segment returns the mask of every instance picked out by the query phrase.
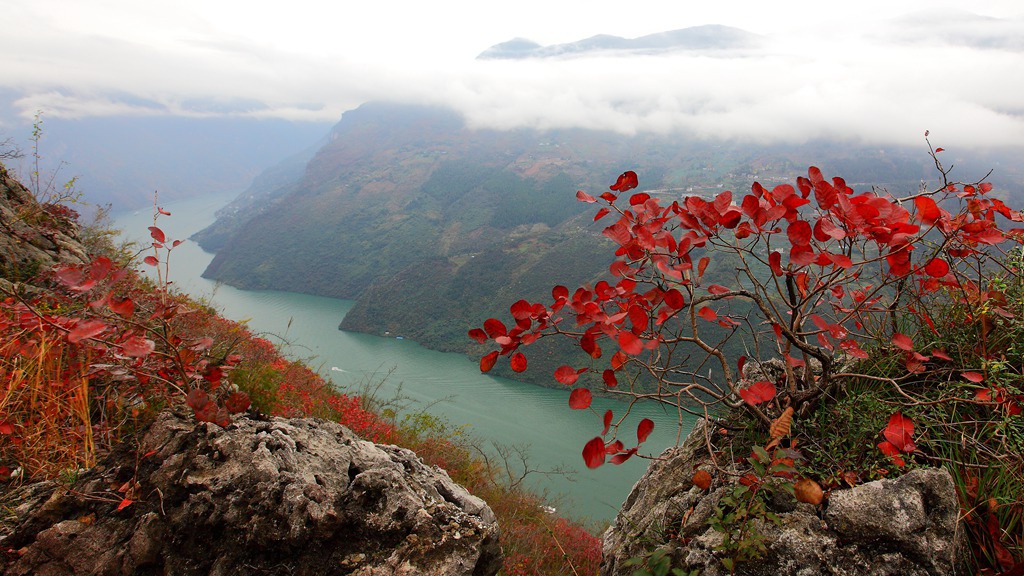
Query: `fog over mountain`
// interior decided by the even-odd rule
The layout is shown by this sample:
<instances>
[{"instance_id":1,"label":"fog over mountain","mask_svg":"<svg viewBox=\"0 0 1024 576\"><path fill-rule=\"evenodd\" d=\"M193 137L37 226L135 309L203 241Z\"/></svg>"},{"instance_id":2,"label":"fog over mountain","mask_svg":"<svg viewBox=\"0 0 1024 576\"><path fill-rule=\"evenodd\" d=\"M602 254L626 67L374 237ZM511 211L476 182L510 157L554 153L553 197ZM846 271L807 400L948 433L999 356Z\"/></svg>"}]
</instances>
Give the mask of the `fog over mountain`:
<instances>
[{"instance_id":1,"label":"fog over mountain","mask_svg":"<svg viewBox=\"0 0 1024 576\"><path fill-rule=\"evenodd\" d=\"M113 204L118 209L134 209L153 204L153 192L158 192L162 203L202 195L240 192L265 168L287 156L321 144L332 124L319 122L295 122L277 118L262 119L230 117L186 118L164 115L142 116L96 116L76 118L52 117L48 112L41 116L41 135L38 146L40 172L44 182L51 179L57 188L77 176L76 187L91 204ZM4 163L26 181L34 167L31 119L0 133L0 142L9 139L24 156Z\"/></svg>"},{"instance_id":2,"label":"fog over mountain","mask_svg":"<svg viewBox=\"0 0 1024 576\"><path fill-rule=\"evenodd\" d=\"M450 0L382 6L327 6L311 0L296 0L285 13L233 2L141 3L115 0L96 6L62 0L0 1L7 25L0 39L0 87L17 92L12 109L23 119L39 108L54 117L141 116L278 118L332 122L364 101L386 101L454 107L474 128L602 129L625 134L683 132L699 138L728 141L801 143L817 139L878 144L919 144L925 129L945 146L1024 146L1024 74L1024 20L1019 3L1009 0L884 2L876 0L832 6L802 0L784 4L741 2L712 6L651 2L636 6L587 2L468 5Z\"/></svg>"},{"instance_id":3,"label":"fog over mountain","mask_svg":"<svg viewBox=\"0 0 1024 576\"><path fill-rule=\"evenodd\" d=\"M569 56L660 54L687 50L692 51L707 51L755 49L763 44L763 40L757 35L740 29L717 25L707 25L647 35L638 38L628 39L610 35L598 35L571 43L543 46L529 40L518 38L493 46L480 54L477 59L512 59Z\"/></svg>"}]
</instances>

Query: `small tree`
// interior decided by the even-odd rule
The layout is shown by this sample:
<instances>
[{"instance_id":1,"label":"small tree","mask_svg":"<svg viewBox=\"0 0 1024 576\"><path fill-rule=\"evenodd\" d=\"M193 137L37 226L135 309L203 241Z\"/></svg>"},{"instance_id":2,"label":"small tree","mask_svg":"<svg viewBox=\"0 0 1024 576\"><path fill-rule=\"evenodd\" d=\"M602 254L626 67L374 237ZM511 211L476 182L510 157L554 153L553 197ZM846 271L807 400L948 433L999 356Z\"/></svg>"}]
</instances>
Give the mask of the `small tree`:
<instances>
[{"instance_id":1,"label":"small tree","mask_svg":"<svg viewBox=\"0 0 1024 576\"><path fill-rule=\"evenodd\" d=\"M543 337L571 338L588 357L584 364L558 367L554 380L572 388L568 403L573 410L590 408L592 388L631 400L623 414L603 413L603 430L582 449L587 466L622 462L634 455L654 426L647 418L637 425L637 445L628 449L616 433L636 401L649 399L711 420L732 409L744 409L776 439L788 434L790 419L811 410L823 395L854 379L892 388L912 402L916 401L900 387L928 369L983 385L986 375L969 366L958 366L943 347L929 312L937 300L984 304L991 316L1011 316L999 291L988 283L994 269L1007 270L1000 256L1024 237L1022 228L1006 228L1024 220L1024 216L990 194L991 184L954 182L929 142L929 150L943 182L937 187L898 198L881 189L857 193L840 177L828 179L814 166L794 183L767 188L756 182L742 197L726 191L712 198L690 196L670 203L636 190L639 177L627 171L600 197L577 191L580 202L604 204L593 220L615 217L602 233L616 244L609 280L571 290L563 286L553 287L551 304L521 300L511 305L511 325L493 317L468 333L472 339L499 347L481 357L481 370L486 372L504 355L516 373L528 368L524 348ZM897 409L892 414L878 448L896 461L915 450L913 422ZM903 366L896 377L857 369L870 355L895 359ZM1020 410L1024 397L1004 393L999 400L1006 410Z\"/></svg>"}]
</instances>

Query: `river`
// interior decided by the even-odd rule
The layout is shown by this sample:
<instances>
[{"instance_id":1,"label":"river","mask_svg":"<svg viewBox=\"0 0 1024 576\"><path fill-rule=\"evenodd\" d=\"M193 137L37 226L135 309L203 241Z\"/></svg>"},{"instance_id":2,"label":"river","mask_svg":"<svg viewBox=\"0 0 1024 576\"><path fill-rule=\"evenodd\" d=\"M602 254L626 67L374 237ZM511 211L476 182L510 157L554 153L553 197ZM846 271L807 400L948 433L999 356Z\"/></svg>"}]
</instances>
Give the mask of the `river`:
<instances>
[{"instance_id":1,"label":"river","mask_svg":"<svg viewBox=\"0 0 1024 576\"><path fill-rule=\"evenodd\" d=\"M612 519L634 483L646 468L648 461L636 457L619 466L607 465L591 470L584 467L581 454L584 444L602 431L600 414L610 408L618 414L625 405L610 399L595 399L591 410L575 411L568 408L568 392L480 374L477 363L462 355L429 350L412 341L340 331L336 328L354 302L282 291L244 291L200 277L213 256L189 241L176 247L170 260L170 278L174 285L195 297L206 299L227 318L246 322L252 330L276 342L285 342L291 356L306 359L337 386L356 393L362 381L376 382L390 371L391 375L377 393L385 399L400 393L417 405L484 440L529 446L531 468L548 469L559 467L572 471L572 477L532 475L528 481L532 488L547 492L561 514L579 519L603 522ZM213 222L215 211L232 199L227 196L213 196L166 205L172 216L162 216L158 224L171 240L185 238ZM657 424L642 453L655 454L677 441L677 414L652 406L635 407L622 438L628 446L637 422L645 416ZM149 242L147 227L152 225L152 214L147 209L115 216L115 224L127 238ZM505 305L496 301L495 312L501 312Z\"/></svg>"}]
</instances>

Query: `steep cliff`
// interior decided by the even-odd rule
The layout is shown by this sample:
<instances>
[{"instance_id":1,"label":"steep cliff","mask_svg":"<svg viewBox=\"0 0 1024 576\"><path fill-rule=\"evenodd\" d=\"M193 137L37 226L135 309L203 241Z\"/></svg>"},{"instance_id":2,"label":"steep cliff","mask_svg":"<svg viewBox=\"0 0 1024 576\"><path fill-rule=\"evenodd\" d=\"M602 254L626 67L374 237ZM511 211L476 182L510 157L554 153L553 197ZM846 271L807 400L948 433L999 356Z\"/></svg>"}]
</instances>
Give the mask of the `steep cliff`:
<instances>
[{"instance_id":1,"label":"steep cliff","mask_svg":"<svg viewBox=\"0 0 1024 576\"><path fill-rule=\"evenodd\" d=\"M42 205L38 204L29 190L10 175L4 166L0 164L0 285L10 288L12 282L31 282L39 272L47 269L58 263L86 263L88 258L78 238L78 227L72 214L67 207Z\"/></svg>"}]
</instances>

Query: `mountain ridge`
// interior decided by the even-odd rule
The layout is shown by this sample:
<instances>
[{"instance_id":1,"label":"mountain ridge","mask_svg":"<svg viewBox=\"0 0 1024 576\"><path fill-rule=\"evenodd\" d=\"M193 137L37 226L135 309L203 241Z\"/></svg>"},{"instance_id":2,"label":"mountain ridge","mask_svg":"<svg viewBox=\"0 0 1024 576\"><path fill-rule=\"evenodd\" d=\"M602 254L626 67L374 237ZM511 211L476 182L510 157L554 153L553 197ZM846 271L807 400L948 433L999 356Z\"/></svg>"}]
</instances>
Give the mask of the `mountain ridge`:
<instances>
[{"instance_id":1,"label":"mountain ridge","mask_svg":"<svg viewBox=\"0 0 1024 576\"><path fill-rule=\"evenodd\" d=\"M402 335L435 350L476 353L465 332L520 298L547 301L552 284L572 286L594 282L606 273L611 252L591 209L575 200L576 189L598 194L622 172L631 168L640 174L641 188L675 199L690 194L715 195L726 189L742 191L758 180L769 186L794 181L812 159L825 173L841 175L858 188L873 185L916 191L922 180L933 176L934 166L924 150L871 148L824 142L785 148L701 141L681 135L625 135L583 130L473 130L451 109L374 102L346 113L330 133L327 143L307 162L302 176L269 205L239 211L219 247L200 236L201 245L219 250L204 275L244 289L275 289L357 300L341 324L343 329L379 335ZM516 378L544 382L550 380L543 367ZM561 352L550 349L536 364L557 362ZM210 230L229 225L223 217ZM969 158L954 158L969 170ZM710 274L727 263L713 263Z\"/></svg>"},{"instance_id":2,"label":"mountain ridge","mask_svg":"<svg viewBox=\"0 0 1024 576\"><path fill-rule=\"evenodd\" d=\"M478 55L476 59L517 59L596 55L622 53L658 53L676 51L733 50L757 48L764 41L762 36L742 29L723 25L709 24L650 34L635 38L625 38L608 34L601 34L571 42L544 46L524 38L517 38L491 46Z\"/></svg>"}]
</instances>

